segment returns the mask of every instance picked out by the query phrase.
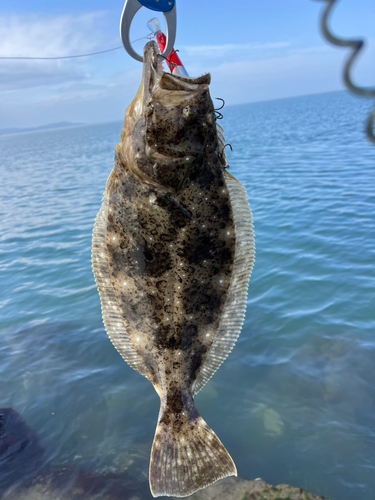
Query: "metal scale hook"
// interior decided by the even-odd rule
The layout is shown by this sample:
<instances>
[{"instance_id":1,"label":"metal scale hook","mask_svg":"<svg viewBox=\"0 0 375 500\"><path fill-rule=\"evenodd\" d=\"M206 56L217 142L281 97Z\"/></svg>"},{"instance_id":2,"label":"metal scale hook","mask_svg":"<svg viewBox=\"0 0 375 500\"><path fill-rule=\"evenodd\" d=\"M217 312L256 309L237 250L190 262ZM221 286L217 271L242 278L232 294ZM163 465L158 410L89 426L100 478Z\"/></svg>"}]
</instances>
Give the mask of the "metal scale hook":
<instances>
[{"instance_id":1,"label":"metal scale hook","mask_svg":"<svg viewBox=\"0 0 375 500\"><path fill-rule=\"evenodd\" d=\"M163 52L162 56L167 57L170 53L172 51L176 36L176 26L177 22L176 17L176 9L175 0L126 0L123 10L120 22L120 34L123 45L127 53L136 60L142 62L144 58L136 52L132 48L129 36L131 23L135 15L142 6L155 11L163 13L166 25L167 33L167 39L165 48Z\"/></svg>"}]
</instances>

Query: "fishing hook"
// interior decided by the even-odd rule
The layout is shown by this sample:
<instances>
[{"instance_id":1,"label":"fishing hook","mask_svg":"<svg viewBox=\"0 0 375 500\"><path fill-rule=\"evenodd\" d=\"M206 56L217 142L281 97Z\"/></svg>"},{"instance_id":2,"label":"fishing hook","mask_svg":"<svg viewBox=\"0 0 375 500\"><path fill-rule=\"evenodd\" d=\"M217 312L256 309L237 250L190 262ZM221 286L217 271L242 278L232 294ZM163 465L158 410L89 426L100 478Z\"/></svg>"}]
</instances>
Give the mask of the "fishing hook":
<instances>
[{"instance_id":1,"label":"fishing hook","mask_svg":"<svg viewBox=\"0 0 375 500\"><path fill-rule=\"evenodd\" d=\"M220 156L223 161L225 161L225 163L224 168L227 169L229 168L229 166L226 160L225 153L225 149L228 145L230 149L233 153L233 149L231 145L232 144L226 143L228 144L225 144L220 153Z\"/></svg>"},{"instance_id":2,"label":"fishing hook","mask_svg":"<svg viewBox=\"0 0 375 500\"><path fill-rule=\"evenodd\" d=\"M171 61L171 58L180 50L173 49L169 56L165 56L162 54L158 54L158 57L160 57L164 59L167 64L169 69L170 69L172 73L171 67L176 68L177 64Z\"/></svg>"},{"instance_id":3,"label":"fishing hook","mask_svg":"<svg viewBox=\"0 0 375 500\"><path fill-rule=\"evenodd\" d=\"M221 100L223 104L220 106L222 107L216 108L215 107L215 111L217 111L221 109L223 109L224 105L225 107L225 103L224 99L220 98L216 98L214 99Z\"/></svg>"},{"instance_id":4,"label":"fishing hook","mask_svg":"<svg viewBox=\"0 0 375 500\"><path fill-rule=\"evenodd\" d=\"M176 68L177 64L171 61L172 57L176 54L177 54L178 50L174 49L173 50L170 54L166 59L168 66L172 73L171 66L174 70Z\"/></svg>"},{"instance_id":5,"label":"fishing hook","mask_svg":"<svg viewBox=\"0 0 375 500\"><path fill-rule=\"evenodd\" d=\"M158 54L158 57L162 58L166 63L171 71L172 73L171 67L175 68L177 65L177 64L169 60L169 55L168 57L161 54ZM174 51L172 55L176 52L178 51Z\"/></svg>"},{"instance_id":6,"label":"fishing hook","mask_svg":"<svg viewBox=\"0 0 375 500\"><path fill-rule=\"evenodd\" d=\"M345 64L344 71L344 82L347 88L352 92L358 95L371 98L371 97L375 97L375 88L368 88L360 87L353 83L351 75L353 63L362 49L365 43L363 40L349 40L341 39L334 35L333 35L328 26L328 17L336 0L322 0L328 3L323 13L321 21L321 26L322 32L327 41L337 46L348 47L352 49L352 52L349 56ZM366 123L366 132L370 141L375 144L374 123L375 125L375 106L371 111L371 112Z\"/></svg>"}]
</instances>

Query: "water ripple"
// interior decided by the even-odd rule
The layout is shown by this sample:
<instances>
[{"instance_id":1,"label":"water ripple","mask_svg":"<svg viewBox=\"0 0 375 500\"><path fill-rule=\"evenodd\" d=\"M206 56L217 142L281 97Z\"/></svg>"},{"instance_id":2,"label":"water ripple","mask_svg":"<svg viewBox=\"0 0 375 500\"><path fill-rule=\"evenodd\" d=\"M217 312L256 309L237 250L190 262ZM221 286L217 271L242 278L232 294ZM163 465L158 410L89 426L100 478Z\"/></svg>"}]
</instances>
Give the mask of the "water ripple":
<instances>
[{"instance_id":1,"label":"water ripple","mask_svg":"<svg viewBox=\"0 0 375 500\"><path fill-rule=\"evenodd\" d=\"M262 477L273 483L289 483L339 500L372 500L375 487L375 311L373 300L375 293L375 151L360 134L365 103L343 92L225 108L225 138L234 148L228 153L229 171L246 186L254 215L257 251L256 261L249 289L248 308L243 331L229 359L197 397L198 408L229 449L243 478ZM113 149L119 138L121 123L15 136L0 137L2 188L0 195L0 270L2 283L0 301L0 353L1 407L14 407L38 433L46 450L45 461L58 466L74 463L95 471L120 471L137 459L146 469L159 401L151 386L125 364L106 338L100 316L100 305L91 270L90 249L92 226L113 161Z\"/></svg>"}]
</instances>

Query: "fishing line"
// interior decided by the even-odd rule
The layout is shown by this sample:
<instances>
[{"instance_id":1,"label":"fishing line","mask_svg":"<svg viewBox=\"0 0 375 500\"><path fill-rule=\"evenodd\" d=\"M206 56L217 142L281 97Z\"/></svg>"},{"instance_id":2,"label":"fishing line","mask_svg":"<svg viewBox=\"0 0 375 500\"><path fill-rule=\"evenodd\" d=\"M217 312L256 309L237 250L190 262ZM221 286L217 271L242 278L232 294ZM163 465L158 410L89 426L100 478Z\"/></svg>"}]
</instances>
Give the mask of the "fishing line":
<instances>
[{"instance_id":1,"label":"fishing line","mask_svg":"<svg viewBox=\"0 0 375 500\"><path fill-rule=\"evenodd\" d=\"M77 55L64 56L48 57L37 57L15 56L0 56L0 59L4 60L51 60L66 59L86 57L93 56L110 52L118 50L124 47L122 45L115 48L110 49L96 52L92 53ZM130 43L134 43L140 40L145 39L151 39L153 36L152 32L146 36L135 40Z\"/></svg>"}]
</instances>

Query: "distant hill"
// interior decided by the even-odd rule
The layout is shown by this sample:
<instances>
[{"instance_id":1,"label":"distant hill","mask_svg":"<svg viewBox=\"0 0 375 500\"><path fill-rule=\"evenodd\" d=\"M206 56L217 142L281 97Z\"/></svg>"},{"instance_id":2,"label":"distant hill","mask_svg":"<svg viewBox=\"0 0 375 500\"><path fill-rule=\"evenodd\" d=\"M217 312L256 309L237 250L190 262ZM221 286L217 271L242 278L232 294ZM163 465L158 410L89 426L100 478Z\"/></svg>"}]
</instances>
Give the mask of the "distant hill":
<instances>
[{"instance_id":1,"label":"distant hill","mask_svg":"<svg viewBox=\"0 0 375 500\"><path fill-rule=\"evenodd\" d=\"M10 128L0 129L0 135L15 134L26 132L30 132L37 131L52 129L72 127L73 126L85 125L84 123L62 122L58 122L37 127L19 128Z\"/></svg>"}]
</instances>

